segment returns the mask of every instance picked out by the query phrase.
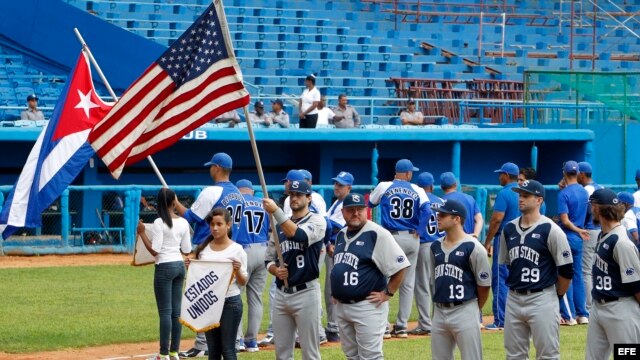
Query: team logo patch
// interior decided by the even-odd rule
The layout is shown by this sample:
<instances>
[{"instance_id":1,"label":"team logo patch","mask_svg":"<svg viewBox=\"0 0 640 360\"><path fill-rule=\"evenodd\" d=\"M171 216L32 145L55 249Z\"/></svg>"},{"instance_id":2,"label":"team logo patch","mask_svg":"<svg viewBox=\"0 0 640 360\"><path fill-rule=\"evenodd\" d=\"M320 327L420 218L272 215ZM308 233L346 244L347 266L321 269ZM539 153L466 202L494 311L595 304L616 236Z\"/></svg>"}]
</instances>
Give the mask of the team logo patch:
<instances>
[{"instance_id":1,"label":"team logo patch","mask_svg":"<svg viewBox=\"0 0 640 360\"><path fill-rule=\"evenodd\" d=\"M489 276L488 272L483 272L479 274L480 279L482 280L486 280L490 277Z\"/></svg>"},{"instance_id":2,"label":"team logo patch","mask_svg":"<svg viewBox=\"0 0 640 360\"><path fill-rule=\"evenodd\" d=\"M607 250L609 249L609 245L605 243L605 244L602 245L604 249L608 249Z\"/></svg>"},{"instance_id":3,"label":"team logo patch","mask_svg":"<svg viewBox=\"0 0 640 360\"><path fill-rule=\"evenodd\" d=\"M524 182L523 180L522 187L523 187L525 188L529 186L529 180L525 180Z\"/></svg>"},{"instance_id":4,"label":"team logo patch","mask_svg":"<svg viewBox=\"0 0 640 360\"><path fill-rule=\"evenodd\" d=\"M362 246L364 245L364 242L362 241L356 241L355 245Z\"/></svg>"},{"instance_id":5,"label":"team logo patch","mask_svg":"<svg viewBox=\"0 0 640 360\"><path fill-rule=\"evenodd\" d=\"M464 256L464 252L460 251L456 251L455 254L457 256Z\"/></svg>"},{"instance_id":6,"label":"team logo patch","mask_svg":"<svg viewBox=\"0 0 640 360\"><path fill-rule=\"evenodd\" d=\"M352 196L352 200L357 203L359 203L361 201L360 196L360 195L353 194Z\"/></svg>"},{"instance_id":7,"label":"team logo patch","mask_svg":"<svg viewBox=\"0 0 640 360\"><path fill-rule=\"evenodd\" d=\"M614 205L619 203L619 199L615 198L612 200L612 201Z\"/></svg>"},{"instance_id":8,"label":"team logo patch","mask_svg":"<svg viewBox=\"0 0 640 360\"><path fill-rule=\"evenodd\" d=\"M562 252L562 256L565 258L569 258L571 255L570 251L566 250Z\"/></svg>"},{"instance_id":9,"label":"team logo patch","mask_svg":"<svg viewBox=\"0 0 640 360\"><path fill-rule=\"evenodd\" d=\"M531 235L533 237L531 238L539 239L541 237L540 234L535 233Z\"/></svg>"},{"instance_id":10,"label":"team logo patch","mask_svg":"<svg viewBox=\"0 0 640 360\"><path fill-rule=\"evenodd\" d=\"M290 186L293 189L298 189L300 185L299 181L293 181Z\"/></svg>"},{"instance_id":11,"label":"team logo patch","mask_svg":"<svg viewBox=\"0 0 640 360\"><path fill-rule=\"evenodd\" d=\"M634 268L627 268L625 271L625 275L630 276L632 276L634 274L635 270Z\"/></svg>"},{"instance_id":12,"label":"team logo patch","mask_svg":"<svg viewBox=\"0 0 640 360\"><path fill-rule=\"evenodd\" d=\"M403 256L398 256L397 258L397 262L400 263L401 263L405 261L405 257Z\"/></svg>"},{"instance_id":13,"label":"team logo patch","mask_svg":"<svg viewBox=\"0 0 640 360\"><path fill-rule=\"evenodd\" d=\"M518 236L513 236L515 237L510 237L510 240L514 240L518 239Z\"/></svg>"}]
</instances>

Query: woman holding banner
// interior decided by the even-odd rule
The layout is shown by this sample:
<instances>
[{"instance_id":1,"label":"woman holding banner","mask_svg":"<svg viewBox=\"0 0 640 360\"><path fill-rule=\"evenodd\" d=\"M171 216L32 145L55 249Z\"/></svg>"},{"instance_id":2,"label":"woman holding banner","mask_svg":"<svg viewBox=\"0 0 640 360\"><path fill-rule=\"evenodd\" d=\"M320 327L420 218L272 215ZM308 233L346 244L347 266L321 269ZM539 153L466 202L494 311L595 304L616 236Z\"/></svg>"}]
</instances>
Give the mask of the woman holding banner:
<instances>
[{"instance_id":1,"label":"woman holding banner","mask_svg":"<svg viewBox=\"0 0 640 360\"><path fill-rule=\"evenodd\" d=\"M247 265L247 256L242 247L230 239L232 225L230 213L225 208L214 208L204 219L209 225L211 234L197 249L195 255L196 259L209 261L232 260L235 277L231 282L227 291L220 321L220 326L205 332L210 360L217 360L223 358L227 360L233 360L237 359L235 346L237 330L242 317L243 307L240 288L248 282Z\"/></svg>"},{"instance_id":2,"label":"woman holding banner","mask_svg":"<svg viewBox=\"0 0 640 360\"><path fill-rule=\"evenodd\" d=\"M153 223L150 233L151 238L145 233L145 225L140 221L137 227L137 231L149 253L155 257L154 290L159 316L160 338L160 353L151 359L159 360L177 360L182 326L179 321L182 297L182 291L185 278L185 265L182 254L189 254L191 250L190 228L188 222L183 218L175 214L174 202L176 198L175 192L167 188L163 188L159 192L157 198L157 212L159 216Z\"/></svg>"}]
</instances>

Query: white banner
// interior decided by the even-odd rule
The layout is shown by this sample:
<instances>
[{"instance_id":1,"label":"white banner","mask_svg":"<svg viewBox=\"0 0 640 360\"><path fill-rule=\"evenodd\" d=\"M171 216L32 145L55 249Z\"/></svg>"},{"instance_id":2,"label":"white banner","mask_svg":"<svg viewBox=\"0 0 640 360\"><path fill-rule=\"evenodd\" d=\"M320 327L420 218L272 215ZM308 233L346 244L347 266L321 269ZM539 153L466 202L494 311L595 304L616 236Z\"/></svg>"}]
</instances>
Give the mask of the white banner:
<instances>
[{"instance_id":1,"label":"white banner","mask_svg":"<svg viewBox=\"0 0 640 360\"><path fill-rule=\"evenodd\" d=\"M209 261L191 260L187 273L185 289L183 293L180 322L191 329L196 332L203 332L218 327L227 291L230 283L233 277L233 267L231 261Z\"/></svg>"},{"instance_id":2,"label":"white banner","mask_svg":"<svg viewBox=\"0 0 640 360\"><path fill-rule=\"evenodd\" d=\"M155 263L155 258L148 250L145 246L140 236L137 234L133 260L131 265L138 266L146 265ZM145 223L145 232L148 238L152 239L151 231L153 224L149 223Z\"/></svg>"}]
</instances>

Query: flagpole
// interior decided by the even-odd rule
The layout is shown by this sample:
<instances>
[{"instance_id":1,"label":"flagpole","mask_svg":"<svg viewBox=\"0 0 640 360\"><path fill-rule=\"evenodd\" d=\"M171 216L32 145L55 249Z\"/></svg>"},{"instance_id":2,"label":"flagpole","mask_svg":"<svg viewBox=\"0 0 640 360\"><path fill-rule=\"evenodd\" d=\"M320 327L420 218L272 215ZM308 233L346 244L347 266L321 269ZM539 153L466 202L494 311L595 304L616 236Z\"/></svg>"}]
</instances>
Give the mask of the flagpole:
<instances>
[{"instance_id":1,"label":"flagpole","mask_svg":"<svg viewBox=\"0 0 640 360\"><path fill-rule=\"evenodd\" d=\"M91 52L88 46L77 28L74 28L74 31L77 37L83 48L83 51L86 51L87 55L88 55L90 60L114 101L117 102L118 98L109 83L97 62ZM164 188L168 188L169 187L151 156L148 154L147 159L160 181Z\"/></svg>"},{"instance_id":2,"label":"flagpole","mask_svg":"<svg viewBox=\"0 0 640 360\"><path fill-rule=\"evenodd\" d=\"M260 183L265 198L269 198L258 149L256 143L251 121L249 116L248 107L244 106L243 108L247 125L252 150L256 165ZM274 239L275 246L276 252L280 266L284 264L281 248L280 247L278 234L276 229L276 225L272 215L270 215L270 220L272 235ZM285 278L284 282L286 287L288 287L288 282Z\"/></svg>"}]
</instances>

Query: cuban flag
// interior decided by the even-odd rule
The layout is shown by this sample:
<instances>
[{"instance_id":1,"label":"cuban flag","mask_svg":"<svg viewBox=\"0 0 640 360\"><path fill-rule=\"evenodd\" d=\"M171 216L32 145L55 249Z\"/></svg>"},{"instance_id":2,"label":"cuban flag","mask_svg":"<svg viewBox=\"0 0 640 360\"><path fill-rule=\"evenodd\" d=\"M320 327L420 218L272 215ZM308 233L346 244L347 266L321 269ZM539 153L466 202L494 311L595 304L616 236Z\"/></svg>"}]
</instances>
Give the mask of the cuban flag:
<instances>
[{"instance_id":1,"label":"cuban flag","mask_svg":"<svg viewBox=\"0 0 640 360\"><path fill-rule=\"evenodd\" d=\"M0 214L0 229L4 240L21 227L41 227L41 213L58 198L82 170L94 153L87 140L90 129L108 113L113 104L103 102L97 95L92 80L88 56L82 51L69 80L56 105L51 119L42 131L30 153L17 182L9 194Z\"/></svg>"}]
</instances>

